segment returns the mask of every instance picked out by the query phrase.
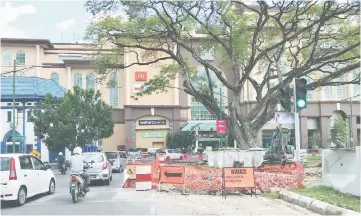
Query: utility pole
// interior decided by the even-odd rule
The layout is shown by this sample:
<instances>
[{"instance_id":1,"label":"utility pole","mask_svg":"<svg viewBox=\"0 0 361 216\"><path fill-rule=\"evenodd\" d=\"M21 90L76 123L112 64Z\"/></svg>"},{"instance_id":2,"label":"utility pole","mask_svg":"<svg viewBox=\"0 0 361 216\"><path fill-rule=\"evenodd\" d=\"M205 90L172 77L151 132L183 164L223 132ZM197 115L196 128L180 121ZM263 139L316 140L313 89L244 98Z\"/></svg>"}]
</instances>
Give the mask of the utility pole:
<instances>
[{"instance_id":1,"label":"utility pole","mask_svg":"<svg viewBox=\"0 0 361 216\"><path fill-rule=\"evenodd\" d=\"M296 93L296 78L294 78L293 81L293 86L294 104L294 112L295 130L295 135L296 153L296 161L299 162L300 160L300 127L299 114L297 106Z\"/></svg>"},{"instance_id":2,"label":"utility pole","mask_svg":"<svg viewBox=\"0 0 361 216\"><path fill-rule=\"evenodd\" d=\"M16 60L14 60L13 71L13 87L12 85L13 89L13 113L12 111L13 119L13 123L12 127L13 133L12 137L13 147L13 152L14 154L16 150L15 145L15 128L16 130L15 121L15 81L16 65Z\"/></svg>"}]
</instances>

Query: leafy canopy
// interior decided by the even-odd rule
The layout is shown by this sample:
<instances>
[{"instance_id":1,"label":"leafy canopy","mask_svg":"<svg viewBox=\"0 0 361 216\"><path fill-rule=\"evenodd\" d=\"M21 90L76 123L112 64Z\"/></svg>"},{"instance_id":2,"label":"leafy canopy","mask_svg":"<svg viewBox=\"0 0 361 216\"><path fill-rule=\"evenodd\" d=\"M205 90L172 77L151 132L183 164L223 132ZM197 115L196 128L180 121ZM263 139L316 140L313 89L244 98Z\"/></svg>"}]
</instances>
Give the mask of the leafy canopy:
<instances>
[{"instance_id":1,"label":"leafy canopy","mask_svg":"<svg viewBox=\"0 0 361 216\"><path fill-rule=\"evenodd\" d=\"M67 148L72 151L77 146L81 147L86 144L91 144L95 141L101 138L109 138L113 133L114 124L112 120L112 108L103 101L101 99L101 95L99 91L95 92L94 90L84 90L77 86L75 86L72 91L74 92L68 91L62 99L56 98L49 94L46 96L45 100L41 102L41 108L32 110L34 114L32 120L34 124L35 135L41 138L45 143L49 149L54 149Z\"/></svg>"},{"instance_id":2,"label":"leafy canopy","mask_svg":"<svg viewBox=\"0 0 361 216\"><path fill-rule=\"evenodd\" d=\"M259 144L258 132L274 116L277 105L282 98L280 90L290 86L293 79L303 77L309 79L306 89L311 90L330 85L359 84L360 74L353 80L338 81L339 78L360 67L360 1L341 2L333 1L259 1L249 4L245 1L164 1L160 0L134 1L112 0L106 1L88 0L84 6L94 15L104 14L104 18L89 24L86 38L92 40L98 50L111 47L113 51L103 55L95 62L99 74L107 73L107 68L116 68L117 64L121 69L137 65L162 65L160 73L144 84L144 90L135 97L154 93L165 92L172 88L177 88L174 84L175 78L180 78L183 82L182 90L204 105L217 119L226 119L232 135L241 147L253 147ZM221 83L228 91L228 112L222 111L218 103L214 83ZM255 105L250 107L249 113L240 108L243 102L255 99ZM126 10L128 20L120 16L110 16L108 12L116 12L120 9ZM206 76L197 76L195 67L202 66L206 71ZM215 61L205 59L202 54L206 52L215 53ZM124 55L133 56L134 62L123 61ZM173 60L171 64L162 64L163 60ZM207 84L203 85L204 80Z\"/></svg>"}]
</instances>

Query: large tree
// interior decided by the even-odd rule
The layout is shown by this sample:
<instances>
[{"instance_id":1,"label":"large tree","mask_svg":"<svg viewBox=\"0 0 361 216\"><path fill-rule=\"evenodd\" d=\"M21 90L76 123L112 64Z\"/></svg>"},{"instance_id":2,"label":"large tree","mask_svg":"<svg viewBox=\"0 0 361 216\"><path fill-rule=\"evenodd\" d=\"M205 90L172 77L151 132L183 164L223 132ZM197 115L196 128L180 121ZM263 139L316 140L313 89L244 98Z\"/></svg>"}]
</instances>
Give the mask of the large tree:
<instances>
[{"instance_id":1,"label":"large tree","mask_svg":"<svg viewBox=\"0 0 361 216\"><path fill-rule=\"evenodd\" d=\"M114 124L112 120L112 108L103 101L101 99L101 95L99 91L95 92L94 90L84 90L77 86L75 86L73 92L68 91L63 98L55 98L50 94L46 96L45 100L41 102L41 109L34 109L34 113L32 119L34 123L34 127L35 135L42 139L49 149L56 149L67 148L71 151L78 146L82 147L86 144L91 144L101 138L109 138L113 133Z\"/></svg>"},{"instance_id":2,"label":"large tree","mask_svg":"<svg viewBox=\"0 0 361 216\"><path fill-rule=\"evenodd\" d=\"M113 47L113 51L101 56L96 62L98 74L107 74L112 69L117 67L126 68L135 65L148 65L172 59L175 64L164 65L159 75L146 82L144 90L138 96L166 91L170 88L177 87L172 85L173 79L177 76L184 80L182 90L203 104L217 118L226 119L228 127L240 147L247 148L259 145L258 131L274 116L276 106L283 98L280 90L290 86L293 79L303 77L309 80L307 87L309 91L328 85L341 85L359 82L359 76L354 80L340 81L338 78L360 67L360 28L359 23L360 1L353 1L346 4L333 1L266 1L258 1L253 6L243 1L164 1L159 0L133 1L110 0L106 1L88 0L84 6L94 15L105 15L88 26L87 39L93 40L98 49ZM229 113L222 112L219 106L214 77L219 80L229 93L228 100ZM254 88L256 104L247 114L243 112L241 105L244 101L245 88L248 82ZM196 63L204 67L206 72L204 76L197 76L195 69L186 56L191 56ZM213 51L219 61L208 61L202 58L201 52ZM122 61L124 53L137 56L134 62ZM113 14L120 10L126 11L128 19ZM232 74L226 78L224 74ZM145 50L148 55L143 55Z\"/></svg>"}]
</instances>

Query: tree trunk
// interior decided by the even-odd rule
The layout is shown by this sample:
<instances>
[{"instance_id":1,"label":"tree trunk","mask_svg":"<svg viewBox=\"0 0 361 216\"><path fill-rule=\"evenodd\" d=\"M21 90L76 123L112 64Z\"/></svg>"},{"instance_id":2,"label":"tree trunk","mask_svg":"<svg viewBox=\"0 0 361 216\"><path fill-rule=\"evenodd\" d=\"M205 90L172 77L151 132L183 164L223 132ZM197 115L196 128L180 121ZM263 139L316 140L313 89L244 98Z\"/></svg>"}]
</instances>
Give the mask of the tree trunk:
<instances>
[{"instance_id":1,"label":"tree trunk","mask_svg":"<svg viewBox=\"0 0 361 216\"><path fill-rule=\"evenodd\" d=\"M262 147L262 141L259 131L255 131L249 130L250 131L241 133L241 136L238 136L234 137L237 143L237 146L241 149L247 149L251 148Z\"/></svg>"}]
</instances>

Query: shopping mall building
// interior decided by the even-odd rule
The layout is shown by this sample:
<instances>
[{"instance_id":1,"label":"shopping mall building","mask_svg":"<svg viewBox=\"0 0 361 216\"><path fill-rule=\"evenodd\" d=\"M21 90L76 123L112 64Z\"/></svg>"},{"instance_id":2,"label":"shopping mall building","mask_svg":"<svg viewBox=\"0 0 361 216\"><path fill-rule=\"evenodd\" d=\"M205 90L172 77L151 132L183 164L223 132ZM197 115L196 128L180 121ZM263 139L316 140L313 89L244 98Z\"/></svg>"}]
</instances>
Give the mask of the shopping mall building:
<instances>
[{"instance_id":1,"label":"shopping mall building","mask_svg":"<svg viewBox=\"0 0 361 216\"><path fill-rule=\"evenodd\" d=\"M52 43L48 40L40 39L23 39L1 38L1 73L12 70L14 59L17 63L17 69L29 68L21 71L21 76L36 77L51 79L66 89L72 89L75 84L85 89L92 89L99 90L102 95L102 99L113 107L114 135L107 139L99 140L98 146L106 150L113 150L125 148L166 148L165 140L167 132L176 132L182 130L199 130L200 136L215 132L215 119L203 106L181 90L183 80L178 77L172 83L174 87L170 89L165 93L154 94L142 97L136 100L130 96L140 91L144 83L160 73L160 65L173 63L171 60L163 61L153 65L145 66L139 66L135 65L129 68L116 70L108 75L103 83L96 82L98 75L94 73L92 57L96 51L85 44L73 43ZM350 136L353 140L353 146L360 143L360 106L359 97L353 97L360 93L360 85L348 85L335 87L324 87L308 93L308 108L302 111L300 116L301 128L301 139L302 148L309 148L309 139L315 132L319 133L321 142L326 145L329 139L334 117L339 113L348 121ZM279 105L277 117L264 126L260 135L265 143L270 141L272 130L280 123L293 130L294 124L292 115L284 113ZM247 83L244 90L242 109L246 114L254 106L256 94L251 84ZM215 64L225 72L224 77L231 82L234 78L231 73L227 74L227 65L223 65L219 57L214 53L201 53L202 58ZM223 103L227 105L227 98L232 96L219 83L215 91L220 92ZM122 56L125 65L135 61L135 53L129 53ZM183 55L188 57L191 66L198 66L189 53L184 52ZM110 88L106 84L106 80L114 79L118 85ZM350 80L356 75L357 71L353 71L342 79ZM200 139L200 143L204 145L208 142L217 141L209 138ZM262 79L262 74L255 71L253 79ZM206 73L202 67L198 67L198 73ZM3 131L2 137L9 131ZM33 140L24 140L32 144ZM47 67L31 67L45 65ZM256 70L263 70L260 66ZM351 100L344 100L351 97Z\"/></svg>"}]
</instances>

